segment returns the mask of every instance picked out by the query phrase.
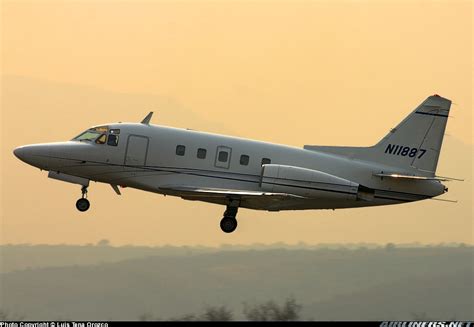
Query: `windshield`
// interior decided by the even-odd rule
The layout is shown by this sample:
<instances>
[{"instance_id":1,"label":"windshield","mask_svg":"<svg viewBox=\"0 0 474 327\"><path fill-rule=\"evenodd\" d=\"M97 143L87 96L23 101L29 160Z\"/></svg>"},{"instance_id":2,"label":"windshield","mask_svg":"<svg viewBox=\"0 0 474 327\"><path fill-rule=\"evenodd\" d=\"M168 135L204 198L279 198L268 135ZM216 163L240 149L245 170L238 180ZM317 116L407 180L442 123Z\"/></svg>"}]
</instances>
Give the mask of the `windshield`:
<instances>
[{"instance_id":1,"label":"windshield","mask_svg":"<svg viewBox=\"0 0 474 327\"><path fill-rule=\"evenodd\" d=\"M105 143L105 136L108 130L108 126L100 126L102 127L98 127L89 129L73 139L73 140L83 142L83 141L88 142L92 142Z\"/></svg>"}]
</instances>

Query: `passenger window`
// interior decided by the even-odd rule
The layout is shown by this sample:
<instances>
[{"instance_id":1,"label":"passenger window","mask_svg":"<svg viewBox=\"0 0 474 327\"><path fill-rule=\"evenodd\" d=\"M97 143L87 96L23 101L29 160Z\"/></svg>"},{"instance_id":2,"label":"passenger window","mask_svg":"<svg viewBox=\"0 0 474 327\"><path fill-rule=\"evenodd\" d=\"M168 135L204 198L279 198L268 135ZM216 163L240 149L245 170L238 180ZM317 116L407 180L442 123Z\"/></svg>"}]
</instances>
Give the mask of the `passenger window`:
<instances>
[{"instance_id":1,"label":"passenger window","mask_svg":"<svg viewBox=\"0 0 474 327\"><path fill-rule=\"evenodd\" d=\"M201 159L205 159L206 157L207 150L203 148L199 148L197 151L197 158Z\"/></svg>"},{"instance_id":2,"label":"passenger window","mask_svg":"<svg viewBox=\"0 0 474 327\"><path fill-rule=\"evenodd\" d=\"M185 152L185 146L183 145L178 145L176 148L176 155L180 156L184 156Z\"/></svg>"},{"instance_id":3,"label":"passenger window","mask_svg":"<svg viewBox=\"0 0 474 327\"><path fill-rule=\"evenodd\" d=\"M95 143L100 144L105 144L106 140L106 136L107 135L103 134L101 136L96 139Z\"/></svg>"},{"instance_id":4,"label":"passenger window","mask_svg":"<svg viewBox=\"0 0 474 327\"><path fill-rule=\"evenodd\" d=\"M262 165L270 164L271 163L271 159L267 158L263 158L261 162Z\"/></svg>"},{"instance_id":5,"label":"passenger window","mask_svg":"<svg viewBox=\"0 0 474 327\"><path fill-rule=\"evenodd\" d=\"M107 142L108 145L113 146L117 146L118 144L119 136L114 134L109 134Z\"/></svg>"},{"instance_id":6,"label":"passenger window","mask_svg":"<svg viewBox=\"0 0 474 327\"><path fill-rule=\"evenodd\" d=\"M243 165L247 166L249 163L249 156L247 155L241 155L240 160L240 164Z\"/></svg>"},{"instance_id":7,"label":"passenger window","mask_svg":"<svg viewBox=\"0 0 474 327\"><path fill-rule=\"evenodd\" d=\"M228 158L228 152L224 151L220 151L218 157L218 161L221 162L227 162Z\"/></svg>"}]
</instances>

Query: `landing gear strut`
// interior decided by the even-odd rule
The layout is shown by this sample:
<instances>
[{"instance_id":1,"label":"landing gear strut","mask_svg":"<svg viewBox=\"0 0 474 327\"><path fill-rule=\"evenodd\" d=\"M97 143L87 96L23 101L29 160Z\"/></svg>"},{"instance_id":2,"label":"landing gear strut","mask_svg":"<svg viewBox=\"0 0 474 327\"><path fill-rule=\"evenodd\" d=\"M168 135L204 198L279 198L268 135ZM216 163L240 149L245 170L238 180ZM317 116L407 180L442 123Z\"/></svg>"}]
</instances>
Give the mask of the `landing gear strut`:
<instances>
[{"instance_id":1,"label":"landing gear strut","mask_svg":"<svg viewBox=\"0 0 474 327\"><path fill-rule=\"evenodd\" d=\"M236 215L238 210L238 206L232 206L228 205L223 217L220 223L220 226L223 232L228 233L232 233L237 228L237 224Z\"/></svg>"},{"instance_id":2,"label":"landing gear strut","mask_svg":"<svg viewBox=\"0 0 474 327\"><path fill-rule=\"evenodd\" d=\"M76 207L79 211L84 212L88 210L90 206L90 202L87 199L87 186L83 186L81 190L82 192L82 198L78 199L76 203Z\"/></svg>"}]
</instances>

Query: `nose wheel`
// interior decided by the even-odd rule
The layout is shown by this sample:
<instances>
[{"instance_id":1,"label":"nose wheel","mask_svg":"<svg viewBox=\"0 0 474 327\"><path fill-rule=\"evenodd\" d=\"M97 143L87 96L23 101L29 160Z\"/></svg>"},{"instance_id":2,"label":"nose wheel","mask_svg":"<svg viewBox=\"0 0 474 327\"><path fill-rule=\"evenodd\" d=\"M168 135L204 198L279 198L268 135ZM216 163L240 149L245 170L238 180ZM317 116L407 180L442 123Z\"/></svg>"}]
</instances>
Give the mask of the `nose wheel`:
<instances>
[{"instance_id":1,"label":"nose wheel","mask_svg":"<svg viewBox=\"0 0 474 327\"><path fill-rule=\"evenodd\" d=\"M78 199L76 203L76 207L79 211L83 212L87 211L90 207L90 203L87 199L87 187L85 186L83 186L81 190L82 192L82 198Z\"/></svg>"},{"instance_id":2,"label":"nose wheel","mask_svg":"<svg viewBox=\"0 0 474 327\"><path fill-rule=\"evenodd\" d=\"M88 210L90 206L90 202L85 198L80 198L82 199L78 199L76 203L76 207L79 211L84 212Z\"/></svg>"}]
</instances>

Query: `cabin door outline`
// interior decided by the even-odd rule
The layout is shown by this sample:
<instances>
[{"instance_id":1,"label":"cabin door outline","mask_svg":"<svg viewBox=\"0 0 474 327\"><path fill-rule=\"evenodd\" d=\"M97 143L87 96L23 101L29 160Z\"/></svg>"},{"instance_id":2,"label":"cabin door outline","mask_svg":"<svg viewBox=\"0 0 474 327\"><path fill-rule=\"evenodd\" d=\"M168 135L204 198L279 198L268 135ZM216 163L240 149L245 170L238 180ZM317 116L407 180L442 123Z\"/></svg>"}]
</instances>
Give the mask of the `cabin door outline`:
<instances>
[{"instance_id":1,"label":"cabin door outline","mask_svg":"<svg viewBox=\"0 0 474 327\"><path fill-rule=\"evenodd\" d=\"M145 166L147 161L149 142L149 138L141 135L129 135L128 138L127 143L124 160L124 166Z\"/></svg>"}]
</instances>

